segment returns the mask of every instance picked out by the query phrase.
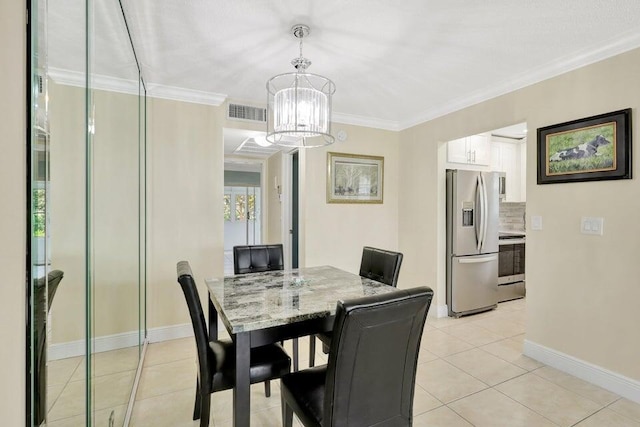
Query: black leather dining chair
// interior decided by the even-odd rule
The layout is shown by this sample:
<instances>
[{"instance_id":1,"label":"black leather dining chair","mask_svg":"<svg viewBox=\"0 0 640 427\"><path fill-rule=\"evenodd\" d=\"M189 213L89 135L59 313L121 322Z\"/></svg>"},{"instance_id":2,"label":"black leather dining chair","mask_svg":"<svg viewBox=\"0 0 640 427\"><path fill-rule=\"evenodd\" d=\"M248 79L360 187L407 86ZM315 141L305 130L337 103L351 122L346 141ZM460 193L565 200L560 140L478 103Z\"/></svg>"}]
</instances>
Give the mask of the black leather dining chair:
<instances>
[{"instance_id":1,"label":"black leather dining chair","mask_svg":"<svg viewBox=\"0 0 640 427\"><path fill-rule=\"evenodd\" d=\"M246 245L233 247L234 261L234 274L244 274L280 270L284 269L283 244L270 244L268 245ZM292 338L293 352L293 364L294 370L298 370L298 338Z\"/></svg>"},{"instance_id":2,"label":"black leather dining chair","mask_svg":"<svg viewBox=\"0 0 640 427\"><path fill-rule=\"evenodd\" d=\"M426 317L433 297L433 291L426 287L400 290L381 295L368 296L348 301L338 301L328 364L290 373L281 378L282 417L284 427L292 427L293 412L305 426L323 427L340 426L412 426L414 390L419 348Z\"/></svg>"},{"instance_id":3,"label":"black leather dining chair","mask_svg":"<svg viewBox=\"0 0 640 427\"><path fill-rule=\"evenodd\" d=\"M391 286L396 287L403 258L403 253L396 252L365 246L363 250L359 274L362 277L377 281ZM331 341L331 331L310 336L309 366L315 366L315 338L319 339L323 345L323 349L324 353L328 353Z\"/></svg>"},{"instance_id":4,"label":"black leather dining chair","mask_svg":"<svg viewBox=\"0 0 640 427\"><path fill-rule=\"evenodd\" d=\"M284 270L283 244L271 244L269 245L253 245L233 246L234 262L234 274L242 274L263 272L277 270Z\"/></svg>"},{"instance_id":5,"label":"black leather dining chair","mask_svg":"<svg viewBox=\"0 0 640 427\"><path fill-rule=\"evenodd\" d=\"M178 281L183 291L188 307L195 336L197 351L198 371L193 419L200 419L200 426L205 427L209 425L210 411L210 395L215 392L233 388L235 381L235 347L232 341L209 341L207 327L199 296L189 263L181 260L177 265L177 271ZM250 384L265 382L265 390L269 396L268 381L279 378L283 375L290 372L291 360L280 344L273 344L251 349L250 360Z\"/></svg>"}]
</instances>

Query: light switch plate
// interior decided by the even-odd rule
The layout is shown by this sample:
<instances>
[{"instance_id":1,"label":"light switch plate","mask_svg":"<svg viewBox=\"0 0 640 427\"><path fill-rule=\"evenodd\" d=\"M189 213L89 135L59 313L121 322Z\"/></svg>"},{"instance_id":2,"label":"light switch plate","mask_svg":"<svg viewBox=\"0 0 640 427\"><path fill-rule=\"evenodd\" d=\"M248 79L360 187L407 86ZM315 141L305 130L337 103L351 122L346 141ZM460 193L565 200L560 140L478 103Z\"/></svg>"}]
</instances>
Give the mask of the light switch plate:
<instances>
[{"instance_id":1,"label":"light switch plate","mask_svg":"<svg viewBox=\"0 0 640 427\"><path fill-rule=\"evenodd\" d=\"M603 235L603 227L604 219L601 217L581 217L581 234L599 235Z\"/></svg>"},{"instance_id":2,"label":"light switch plate","mask_svg":"<svg viewBox=\"0 0 640 427\"><path fill-rule=\"evenodd\" d=\"M531 218L531 230L536 230L538 231L543 229L543 227L542 216L536 215L532 215Z\"/></svg>"}]
</instances>

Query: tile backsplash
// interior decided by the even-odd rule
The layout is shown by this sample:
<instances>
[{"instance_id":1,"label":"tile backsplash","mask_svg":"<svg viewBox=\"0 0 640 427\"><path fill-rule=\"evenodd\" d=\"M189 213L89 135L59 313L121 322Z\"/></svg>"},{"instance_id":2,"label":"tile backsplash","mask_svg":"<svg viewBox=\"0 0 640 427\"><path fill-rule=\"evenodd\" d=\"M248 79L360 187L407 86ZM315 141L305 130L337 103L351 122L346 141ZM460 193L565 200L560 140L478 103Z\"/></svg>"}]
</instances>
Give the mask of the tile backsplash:
<instances>
[{"instance_id":1,"label":"tile backsplash","mask_svg":"<svg viewBox=\"0 0 640 427\"><path fill-rule=\"evenodd\" d=\"M501 202L499 210L499 230L504 231L525 231L525 221L526 203L517 203Z\"/></svg>"}]
</instances>

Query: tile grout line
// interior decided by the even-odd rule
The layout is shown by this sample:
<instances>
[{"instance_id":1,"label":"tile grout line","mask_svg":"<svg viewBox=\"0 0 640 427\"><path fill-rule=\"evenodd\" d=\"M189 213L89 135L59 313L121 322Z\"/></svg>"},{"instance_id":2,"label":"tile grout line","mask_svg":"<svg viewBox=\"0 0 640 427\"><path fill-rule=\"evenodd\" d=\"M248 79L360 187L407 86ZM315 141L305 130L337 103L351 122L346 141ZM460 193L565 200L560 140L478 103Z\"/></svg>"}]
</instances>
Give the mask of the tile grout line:
<instances>
[{"instance_id":1,"label":"tile grout line","mask_svg":"<svg viewBox=\"0 0 640 427\"><path fill-rule=\"evenodd\" d=\"M597 402L589 397L586 396L576 391L566 387L563 385L550 380L542 376L535 373L537 371L545 367L550 367L545 365L530 372L538 377L555 385L567 391L577 395L598 405L602 406L601 410L602 409L607 407L613 403L621 398L620 396L612 402L608 404L604 404ZM606 390L602 389L612 394L616 394ZM593 385L597 388L598 386ZM585 382L587 381L581 380Z\"/></svg>"},{"instance_id":2,"label":"tile grout line","mask_svg":"<svg viewBox=\"0 0 640 427\"><path fill-rule=\"evenodd\" d=\"M49 414L64 392L65 390L71 382L71 379L77 370L78 368L82 363L85 357L81 357L76 366L73 370L64 384L60 392L52 404L50 408L47 408L46 417L47 424L49 421ZM71 418L69 417L64 417L66 418L62 418L62 419ZM48 396L48 389L47 391L47 398Z\"/></svg>"},{"instance_id":3,"label":"tile grout line","mask_svg":"<svg viewBox=\"0 0 640 427\"><path fill-rule=\"evenodd\" d=\"M534 409L515 399L499 389L495 388L494 390L495 390L503 395L512 401L528 409L534 413L538 415L539 415L553 424L557 426L558 426L558 424L543 414L542 414Z\"/></svg>"}]
</instances>

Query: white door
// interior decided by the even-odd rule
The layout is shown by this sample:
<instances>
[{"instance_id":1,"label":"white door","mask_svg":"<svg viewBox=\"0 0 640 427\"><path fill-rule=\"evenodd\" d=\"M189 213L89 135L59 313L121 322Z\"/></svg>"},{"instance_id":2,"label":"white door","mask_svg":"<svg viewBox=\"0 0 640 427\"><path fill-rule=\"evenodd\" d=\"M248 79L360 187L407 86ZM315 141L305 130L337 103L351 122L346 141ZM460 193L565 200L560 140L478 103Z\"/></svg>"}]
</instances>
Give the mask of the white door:
<instances>
[{"instance_id":1,"label":"white door","mask_svg":"<svg viewBox=\"0 0 640 427\"><path fill-rule=\"evenodd\" d=\"M224 198L224 217L225 221L224 232L224 247L225 251L231 251L234 246L243 245L250 245L261 244L261 222L260 220L261 192L259 187L225 187Z\"/></svg>"}]
</instances>

